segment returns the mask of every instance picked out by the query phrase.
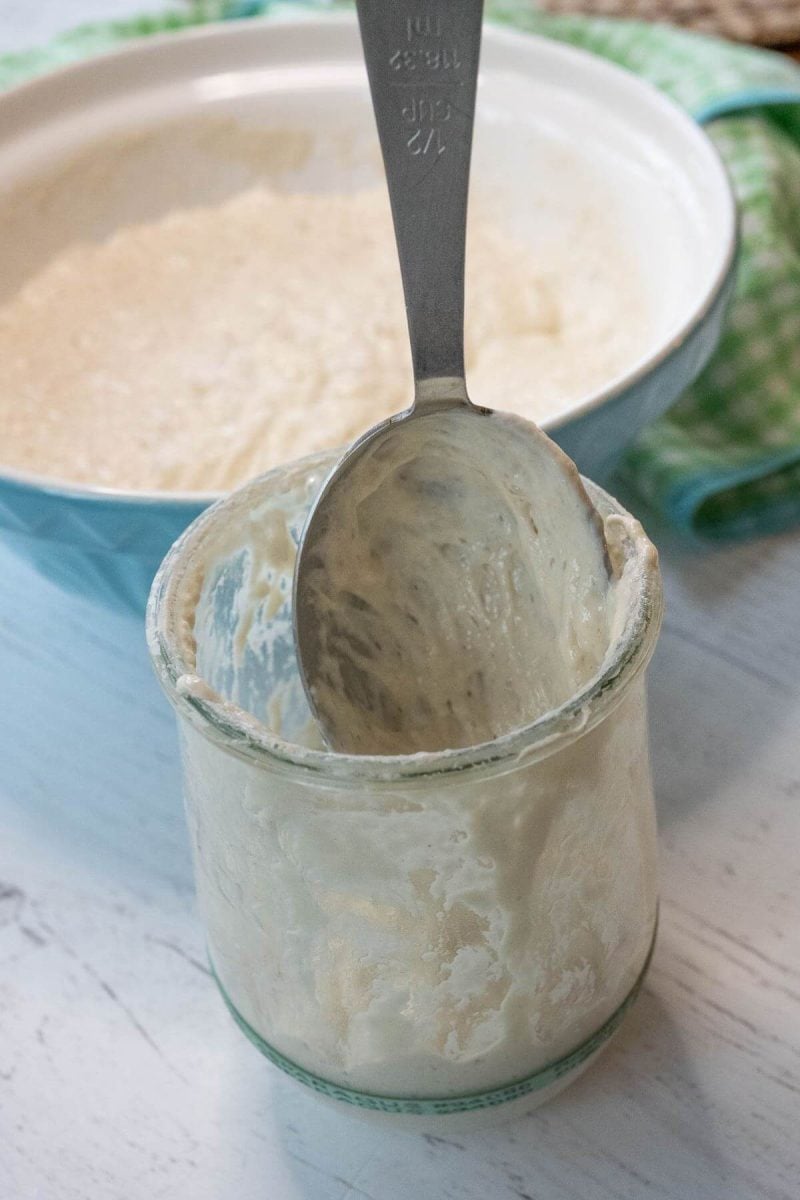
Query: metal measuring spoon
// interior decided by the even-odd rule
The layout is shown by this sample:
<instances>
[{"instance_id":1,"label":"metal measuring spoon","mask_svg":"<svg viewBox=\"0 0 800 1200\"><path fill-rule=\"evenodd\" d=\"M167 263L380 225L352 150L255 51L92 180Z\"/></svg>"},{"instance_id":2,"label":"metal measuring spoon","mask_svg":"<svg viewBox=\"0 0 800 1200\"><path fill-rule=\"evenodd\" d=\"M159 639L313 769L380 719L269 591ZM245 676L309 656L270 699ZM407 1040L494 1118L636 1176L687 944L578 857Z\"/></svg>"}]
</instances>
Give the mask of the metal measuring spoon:
<instances>
[{"instance_id":1,"label":"metal measuring spoon","mask_svg":"<svg viewBox=\"0 0 800 1200\"><path fill-rule=\"evenodd\" d=\"M294 621L299 666L311 707L331 748L347 753L399 754L476 744L519 726L570 696L605 648L609 571L603 528L572 463L532 422L472 405L466 391L463 340L465 226L483 0L441 0L423 9L416 0L357 0L358 17L390 196L405 296L415 383L413 406L369 430L345 453L323 486L307 518L295 568Z\"/></svg>"}]
</instances>

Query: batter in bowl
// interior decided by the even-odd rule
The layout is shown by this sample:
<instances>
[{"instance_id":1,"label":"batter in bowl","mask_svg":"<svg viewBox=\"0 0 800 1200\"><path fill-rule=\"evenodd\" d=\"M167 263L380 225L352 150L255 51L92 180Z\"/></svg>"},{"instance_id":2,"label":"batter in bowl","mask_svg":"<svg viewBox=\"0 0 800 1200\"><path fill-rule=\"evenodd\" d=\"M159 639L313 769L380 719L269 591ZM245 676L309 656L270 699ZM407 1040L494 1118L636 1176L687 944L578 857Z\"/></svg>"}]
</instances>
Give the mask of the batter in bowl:
<instances>
[{"instance_id":1,"label":"batter in bowl","mask_svg":"<svg viewBox=\"0 0 800 1200\"><path fill-rule=\"evenodd\" d=\"M283 193L263 187L216 206L176 212L156 222L122 229L103 244L74 246L61 253L0 310L2 462L8 466L78 483L136 490L225 491L278 464L347 443L371 424L407 406L407 334L388 204L383 187L344 195ZM512 396L521 415L540 422L612 380L635 360L647 344L651 317L639 269L602 203L588 204L535 251L502 229L478 191L468 228L466 362L473 401L502 409ZM562 182L566 192L575 185L565 165Z\"/></svg>"}]
</instances>

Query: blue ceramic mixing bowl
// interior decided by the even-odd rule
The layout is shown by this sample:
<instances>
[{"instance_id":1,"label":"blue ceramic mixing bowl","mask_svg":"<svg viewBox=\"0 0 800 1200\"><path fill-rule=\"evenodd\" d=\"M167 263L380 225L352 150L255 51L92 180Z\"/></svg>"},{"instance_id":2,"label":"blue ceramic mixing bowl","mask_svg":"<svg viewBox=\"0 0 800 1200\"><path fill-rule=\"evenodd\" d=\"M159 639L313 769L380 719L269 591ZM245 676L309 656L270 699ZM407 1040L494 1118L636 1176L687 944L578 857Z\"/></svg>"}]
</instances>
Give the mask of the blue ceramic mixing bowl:
<instances>
[{"instance_id":1,"label":"blue ceramic mixing bowl","mask_svg":"<svg viewBox=\"0 0 800 1200\"><path fill-rule=\"evenodd\" d=\"M375 136L355 21L348 15L294 21L242 22L154 38L20 86L0 97L0 249L4 263L0 302L59 251L78 240L98 240L131 221L151 220L176 207L217 202L256 183L315 190L343 190L379 179ZM543 424L586 475L602 482L635 434L664 412L696 377L718 343L733 278L736 238L735 204L725 172L711 143L686 115L641 80L594 57L543 39L487 28L484 39L473 178L494 186L493 199L504 200L517 230L531 223L532 197L541 183L542 147L583 155L609 184L621 229L651 283L657 325L649 351L605 387ZM211 494L138 493L86 487L0 468L0 531L13 549L66 589L141 611L160 560L189 522L216 497ZM267 160L256 138L249 158L240 139L228 154L206 131L221 120L251 131L301 130L307 144L304 154Z\"/></svg>"}]
</instances>

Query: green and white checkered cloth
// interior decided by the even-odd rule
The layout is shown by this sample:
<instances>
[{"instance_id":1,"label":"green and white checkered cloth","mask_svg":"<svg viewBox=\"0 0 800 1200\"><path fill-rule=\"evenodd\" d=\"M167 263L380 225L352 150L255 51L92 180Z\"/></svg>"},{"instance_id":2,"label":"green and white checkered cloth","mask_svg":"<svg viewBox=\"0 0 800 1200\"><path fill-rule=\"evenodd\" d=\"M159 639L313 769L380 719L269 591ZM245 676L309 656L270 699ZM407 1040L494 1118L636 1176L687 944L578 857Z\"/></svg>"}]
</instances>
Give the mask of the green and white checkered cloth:
<instances>
[{"instance_id":1,"label":"green and white checkered cloth","mask_svg":"<svg viewBox=\"0 0 800 1200\"><path fill-rule=\"evenodd\" d=\"M525 0L487 0L488 18L581 47L646 77L703 122L729 167L740 207L742 242L737 287L726 330L714 360L668 415L643 433L621 468L626 482L679 528L717 539L781 529L800 520L800 68L787 58L658 25L594 18L543 15ZM224 19L329 7L328 0L303 0L298 4L261 0L191 0L163 15L79 28L42 49L0 58L0 88L57 65L111 48L126 39Z\"/></svg>"}]
</instances>

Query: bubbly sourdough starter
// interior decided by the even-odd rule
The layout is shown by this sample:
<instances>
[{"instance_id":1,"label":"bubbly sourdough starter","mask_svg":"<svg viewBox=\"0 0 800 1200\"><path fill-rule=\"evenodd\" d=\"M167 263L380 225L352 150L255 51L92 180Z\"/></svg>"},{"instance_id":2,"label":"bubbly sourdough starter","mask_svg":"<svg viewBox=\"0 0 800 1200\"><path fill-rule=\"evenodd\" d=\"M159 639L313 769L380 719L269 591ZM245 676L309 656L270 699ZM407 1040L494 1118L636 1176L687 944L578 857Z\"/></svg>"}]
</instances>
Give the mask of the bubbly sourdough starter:
<instances>
[{"instance_id":1,"label":"bubbly sourdough starter","mask_svg":"<svg viewBox=\"0 0 800 1200\"><path fill-rule=\"evenodd\" d=\"M134 489L223 491L272 466L348 442L379 419L406 407L410 398L410 370L399 274L386 196L381 188L343 196L287 194L260 188L213 207L179 211L155 223L122 229L105 243L67 248L0 310L0 424L3 430L0 459L10 466L84 483ZM534 253L497 229L477 200L470 222L467 271L467 366L474 401L541 420L606 384L638 358L649 338L650 318L639 270L601 203L569 204L576 217ZM576 183L567 171L565 189Z\"/></svg>"},{"instance_id":2,"label":"bubbly sourdough starter","mask_svg":"<svg viewBox=\"0 0 800 1200\"><path fill-rule=\"evenodd\" d=\"M170 565L169 623L186 674L168 687L182 717L186 795L200 901L216 971L229 999L249 1025L274 1049L324 1080L384 1096L440 1097L494 1088L525 1077L573 1050L598 1030L629 994L646 962L657 912L655 826L648 765L643 667L652 649L660 616L656 554L637 523L600 495L613 569L598 673L618 662L619 677L555 722L545 739L525 735L515 753L499 764L497 742L479 765L447 771L449 755L427 755L367 762L301 747L315 744L296 674L290 604L294 548L307 509L332 460L288 467L249 487L201 520ZM249 736L274 752L253 756L244 747ZM195 706L215 714L215 732ZM641 635L646 649L630 657Z\"/></svg>"}]
</instances>

